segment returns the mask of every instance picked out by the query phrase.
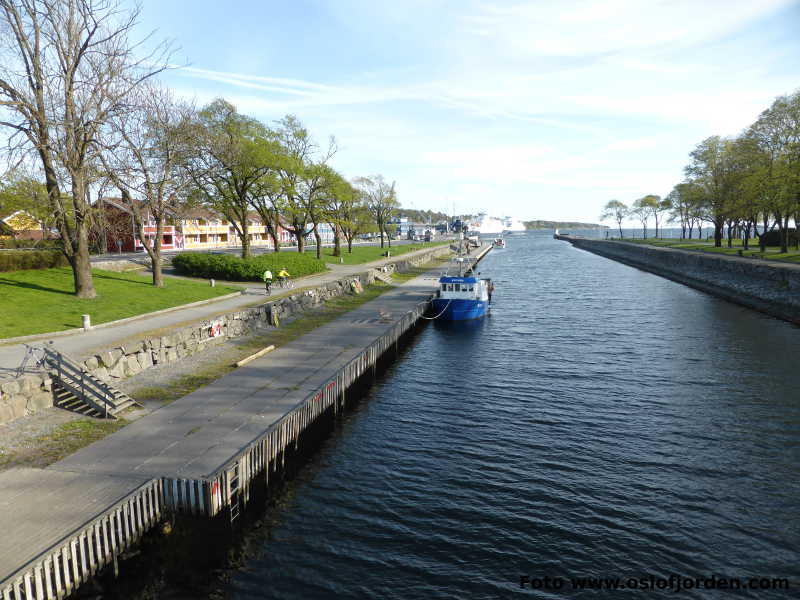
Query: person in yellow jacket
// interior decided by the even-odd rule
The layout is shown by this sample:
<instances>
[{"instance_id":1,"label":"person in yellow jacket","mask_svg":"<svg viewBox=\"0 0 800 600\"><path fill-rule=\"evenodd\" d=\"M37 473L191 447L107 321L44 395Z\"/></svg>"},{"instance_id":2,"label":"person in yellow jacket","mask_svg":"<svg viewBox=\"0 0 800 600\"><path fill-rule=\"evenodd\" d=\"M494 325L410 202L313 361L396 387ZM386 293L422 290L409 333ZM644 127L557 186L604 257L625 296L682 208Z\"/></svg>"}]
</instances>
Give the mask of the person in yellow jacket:
<instances>
[{"instance_id":1,"label":"person in yellow jacket","mask_svg":"<svg viewBox=\"0 0 800 600\"><path fill-rule=\"evenodd\" d=\"M285 287L287 283L290 276L289 272L284 268L282 268L279 272L277 276L281 284L281 285Z\"/></svg>"}]
</instances>

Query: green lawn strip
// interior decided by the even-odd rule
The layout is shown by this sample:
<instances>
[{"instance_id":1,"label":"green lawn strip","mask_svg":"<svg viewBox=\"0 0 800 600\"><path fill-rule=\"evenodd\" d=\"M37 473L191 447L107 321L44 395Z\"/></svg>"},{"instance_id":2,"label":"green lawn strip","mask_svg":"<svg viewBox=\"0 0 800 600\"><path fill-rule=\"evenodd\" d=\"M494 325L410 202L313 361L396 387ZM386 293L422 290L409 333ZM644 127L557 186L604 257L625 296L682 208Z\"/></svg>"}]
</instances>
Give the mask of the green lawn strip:
<instances>
[{"instance_id":1,"label":"green lawn strip","mask_svg":"<svg viewBox=\"0 0 800 600\"><path fill-rule=\"evenodd\" d=\"M392 257L400 256L407 253L422 249L446 245L451 242L445 241L441 242L417 242L409 244L398 245L394 245L390 248L387 246L383 248L379 246L354 246L352 253L348 253L346 245L343 245L341 251L341 257L337 257L333 256L333 248L329 247L322 248L322 258L326 263L335 264L346 264L350 265L359 264L376 261L384 258L384 254L389 251ZM314 253L317 251L314 247L306 251Z\"/></svg>"},{"instance_id":2,"label":"green lawn strip","mask_svg":"<svg viewBox=\"0 0 800 600\"><path fill-rule=\"evenodd\" d=\"M0 454L0 471L14 467L28 467L43 468L60 460L78 450L122 428L128 423L125 419L108 420L90 419L86 418L61 424L48 434L40 436L31 441L27 447L8 454Z\"/></svg>"},{"instance_id":3,"label":"green lawn strip","mask_svg":"<svg viewBox=\"0 0 800 600\"><path fill-rule=\"evenodd\" d=\"M788 253L780 253L780 249L775 247L767 247L765 253L761 253L756 240L751 240L749 249L743 249L743 240L737 239L733 240L733 247L729 248L727 244L727 240L723 240L723 247L715 247L712 241L671 239L623 239L622 241L683 250L699 251L738 256L740 250L743 257L752 257L789 262L800 262L800 251L790 249Z\"/></svg>"},{"instance_id":4,"label":"green lawn strip","mask_svg":"<svg viewBox=\"0 0 800 600\"><path fill-rule=\"evenodd\" d=\"M228 286L211 287L207 283L174 278L165 278L165 287L156 289L148 276L99 270L93 270L93 280L98 296L91 300L79 299L73 295L73 281L72 272L69 268L0 272L0 304L3 308L3 318L0 322L0 338L4 338L59 331L81 326L81 315L89 314L94 325L233 293L241 289Z\"/></svg>"}]
</instances>

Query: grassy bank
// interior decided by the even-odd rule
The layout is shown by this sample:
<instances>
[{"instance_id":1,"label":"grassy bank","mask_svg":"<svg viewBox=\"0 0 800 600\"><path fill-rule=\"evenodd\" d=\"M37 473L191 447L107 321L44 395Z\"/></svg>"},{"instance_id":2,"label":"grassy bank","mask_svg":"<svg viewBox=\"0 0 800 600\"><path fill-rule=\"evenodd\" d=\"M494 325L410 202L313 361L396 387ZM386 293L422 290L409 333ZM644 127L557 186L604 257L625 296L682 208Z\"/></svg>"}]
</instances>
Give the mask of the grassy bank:
<instances>
[{"instance_id":1,"label":"grassy bank","mask_svg":"<svg viewBox=\"0 0 800 600\"><path fill-rule=\"evenodd\" d=\"M0 322L0 338L4 338L60 331L81 326L81 315L89 314L94 325L237 292L239 288L223 286L211 287L206 283L172 278L166 278L164 288L153 288L151 277L127 273L93 270L93 278L98 297L90 300L79 299L73 295L73 277L70 268L54 268L0 273L0 302L3 318Z\"/></svg>"},{"instance_id":2,"label":"grassy bank","mask_svg":"<svg viewBox=\"0 0 800 600\"><path fill-rule=\"evenodd\" d=\"M122 428L128 422L123 419L112 420L81 419L61 424L49 433L35 437L23 448L11 453L0 453L0 471L14 467L28 467L43 468L60 460L78 450Z\"/></svg>"},{"instance_id":3,"label":"grassy bank","mask_svg":"<svg viewBox=\"0 0 800 600\"><path fill-rule=\"evenodd\" d=\"M713 241L709 240L652 239L623 239L623 241L654 246L696 251L701 251L738 256L740 251L742 256L789 262L800 263L800 252L790 248L788 253L780 253L780 249L776 247L767 247L764 253L761 252L756 241L751 241L749 249L744 249L742 240L733 240L733 248L727 248L727 240L723 240L723 247L714 247Z\"/></svg>"},{"instance_id":4,"label":"grassy bank","mask_svg":"<svg viewBox=\"0 0 800 600\"><path fill-rule=\"evenodd\" d=\"M390 248L387 246L383 248L379 246L354 246L352 253L348 253L346 245L342 245L342 257L337 257L333 256L333 248L325 247L322 250L322 258L326 263L337 264L346 264L350 265L366 263L382 259L387 251L391 252L392 257L401 256L410 252L427 248L441 246L451 243L445 240L440 242L417 242L399 245L394 245ZM313 248L308 251L314 253L317 249Z\"/></svg>"}]
</instances>

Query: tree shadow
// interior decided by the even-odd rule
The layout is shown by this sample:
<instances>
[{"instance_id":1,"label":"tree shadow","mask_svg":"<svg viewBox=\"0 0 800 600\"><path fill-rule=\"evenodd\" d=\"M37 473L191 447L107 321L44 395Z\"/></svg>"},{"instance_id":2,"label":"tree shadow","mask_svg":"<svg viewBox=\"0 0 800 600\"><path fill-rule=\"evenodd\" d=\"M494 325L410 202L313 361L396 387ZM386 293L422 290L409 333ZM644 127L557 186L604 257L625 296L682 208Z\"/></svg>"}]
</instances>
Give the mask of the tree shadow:
<instances>
[{"instance_id":1,"label":"tree shadow","mask_svg":"<svg viewBox=\"0 0 800 600\"><path fill-rule=\"evenodd\" d=\"M109 272L100 273L94 272L93 275L93 279L100 280L105 280L129 283L132 284L143 285L152 287L152 280L144 277L140 280L135 279L131 279L120 274Z\"/></svg>"},{"instance_id":2,"label":"tree shadow","mask_svg":"<svg viewBox=\"0 0 800 600\"><path fill-rule=\"evenodd\" d=\"M0 285L7 285L27 289L43 291L65 295L73 295L73 292L66 291L59 289L45 286L34 283L15 280L3 277L0 277Z\"/></svg>"}]
</instances>

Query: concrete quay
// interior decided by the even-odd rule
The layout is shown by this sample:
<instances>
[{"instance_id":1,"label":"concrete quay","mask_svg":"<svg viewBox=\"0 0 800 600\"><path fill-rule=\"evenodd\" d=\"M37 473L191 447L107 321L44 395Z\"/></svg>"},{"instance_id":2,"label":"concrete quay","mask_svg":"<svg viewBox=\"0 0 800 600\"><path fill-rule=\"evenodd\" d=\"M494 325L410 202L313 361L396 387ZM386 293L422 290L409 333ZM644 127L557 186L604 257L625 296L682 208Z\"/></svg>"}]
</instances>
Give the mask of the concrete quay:
<instances>
[{"instance_id":1,"label":"concrete quay","mask_svg":"<svg viewBox=\"0 0 800 600\"><path fill-rule=\"evenodd\" d=\"M356 382L374 376L380 359L397 350L403 338L421 318L438 283L438 272L414 279L208 385L156 411L45 469L13 469L0 474L0 531L4 532L0 547L0 600L23 600L66 597L108 564L116 564L116 556L168 514L179 512L235 520L249 499L251 485L258 479L268 484L270 475L281 471L286 451L301 444L303 433L325 416L333 416L345 408L348 391ZM485 246L472 253L479 261L490 248Z\"/></svg>"}]
</instances>

